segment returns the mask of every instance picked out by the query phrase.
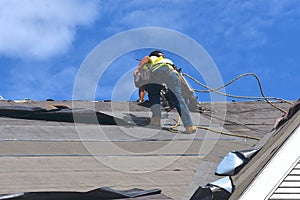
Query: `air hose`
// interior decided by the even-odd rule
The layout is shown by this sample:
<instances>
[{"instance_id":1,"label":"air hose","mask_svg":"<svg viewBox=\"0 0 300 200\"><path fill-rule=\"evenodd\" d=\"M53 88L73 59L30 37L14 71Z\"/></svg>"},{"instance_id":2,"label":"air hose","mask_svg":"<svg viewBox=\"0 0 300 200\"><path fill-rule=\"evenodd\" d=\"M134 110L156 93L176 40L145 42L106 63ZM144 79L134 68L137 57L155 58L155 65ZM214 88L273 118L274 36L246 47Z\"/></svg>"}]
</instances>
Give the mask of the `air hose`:
<instances>
[{"instance_id":1,"label":"air hose","mask_svg":"<svg viewBox=\"0 0 300 200\"><path fill-rule=\"evenodd\" d=\"M182 75L192 80L196 83L207 89L208 90L200 90L194 89L194 92L212 92L228 97L246 99L257 99L255 100L263 99L269 104L273 107L280 111L284 113L287 113L287 111L277 106L269 100L275 100L283 102L290 104L294 104L291 102L280 98L274 97L268 97L264 94L261 82L259 78L256 74L252 73L248 73L242 74L233 79L225 84L217 88L211 88L208 86L202 83L195 78L188 74L182 74ZM241 78L246 76L250 76L254 77L257 81L259 88L262 97L249 96L245 96L233 95L220 92L219 90L226 87ZM237 137L247 138L252 139L259 140L262 138L252 136L237 134L226 132L221 131L209 128L210 127L202 126L196 126L197 128L202 129L221 134ZM170 133L171 132L177 133L180 131L175 129L179 126L181 121L179 116L177 123L169 128Z\"/></svg>"}]
</instances>

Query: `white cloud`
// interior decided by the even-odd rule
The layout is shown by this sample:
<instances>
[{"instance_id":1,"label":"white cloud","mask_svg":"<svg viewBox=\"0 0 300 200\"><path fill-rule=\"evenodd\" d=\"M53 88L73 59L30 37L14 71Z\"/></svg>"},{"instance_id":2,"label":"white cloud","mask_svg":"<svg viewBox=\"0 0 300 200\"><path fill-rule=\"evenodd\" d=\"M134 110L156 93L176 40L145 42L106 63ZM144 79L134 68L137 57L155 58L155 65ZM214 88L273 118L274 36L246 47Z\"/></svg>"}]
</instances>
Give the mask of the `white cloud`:
<instances>
[{"instance_id":1,"label":"white cloud","mask_svg":"<svg viewBox=\"0 0 300 200\"><path fill-rule=\"evenodd\" d=\"M165 0L156 2L150 1L136 0L126 1L115 0L111 1L107 1L103 2L105 6L105 13L111 16L110 21L110 26L106 29L115 33L128 29L140 27L160 27L169 28L177 30L182 31L187 23L185 19L181 18L183 13L182 8L185 4L192 3L192 1L183 1Z\"/></svg>"},{"instance_id":2,"label":"white cloud","mask_svg":"<svg viewBox=\"0 0 300 200\"><path fill-rule=\"evenodd\" d=\"M251 47L255 47L263 45L267 42L268 36L267 29L275 25L280 19L291 20L292 16L299 18L299 4L297 0L283 1L277 0L263 1L259 0L247 1L234 0L222 1L178 1L164 0L154 3L151 1L134 0L127 2L115 0L106 2L106 13L111 14L109 30L116 32L132 28L150 26L156 26L174 29L185 33L199 41L205 41L209 44L214 44L222 42L229 46L235 45L238 48Z\"/></svg>"},{"instance_id":3,"label":"white cloud","mask_svg":"<svg viewBox=\"0 0 300 200\"><path fill-rule=\"evenodd\" d=\"M0 24L1 28L0 35L0 54L11 57L41 59L48 58L66 52L71 46L75 36L76 27L90 25L97 19L99 6L96 1L72 0L18 0L0 0Z\"/></svg>"}]
</instances>

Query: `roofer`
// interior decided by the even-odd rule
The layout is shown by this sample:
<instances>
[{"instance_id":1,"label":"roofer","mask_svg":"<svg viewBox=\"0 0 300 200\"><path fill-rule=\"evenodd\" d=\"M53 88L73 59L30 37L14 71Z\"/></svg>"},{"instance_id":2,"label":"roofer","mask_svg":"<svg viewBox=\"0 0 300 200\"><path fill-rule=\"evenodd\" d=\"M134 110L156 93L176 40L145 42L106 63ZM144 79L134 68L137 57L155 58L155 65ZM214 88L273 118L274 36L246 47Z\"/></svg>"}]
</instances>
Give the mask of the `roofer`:
<instances>
[{"instance_id":1,"label":"roofer","mask_svg":"<svg viewBox=\"0 0 300 200\"><path fill-rule=\"evenodd\" d=\"M172 103L173 101L185 127L184 133L192 133L196 132L196 128L193 124L189 110L181 91L181 82L179 78L178 73L174 68L173 62L169 59L165 58L163 52L156 50L149 54L149 56L145 56L140 62L137 68L134 72L134 75L136 78L144 66L149 66L151 73L151 82L145 85L144 84L144 89L148 92L148 96L151 108L152 114L150 125L155 126L161 126L161 120L160 97L160 92L162 88L162 84L165 83L168 88L170 92Z\"/></svg>"}]
</instances>

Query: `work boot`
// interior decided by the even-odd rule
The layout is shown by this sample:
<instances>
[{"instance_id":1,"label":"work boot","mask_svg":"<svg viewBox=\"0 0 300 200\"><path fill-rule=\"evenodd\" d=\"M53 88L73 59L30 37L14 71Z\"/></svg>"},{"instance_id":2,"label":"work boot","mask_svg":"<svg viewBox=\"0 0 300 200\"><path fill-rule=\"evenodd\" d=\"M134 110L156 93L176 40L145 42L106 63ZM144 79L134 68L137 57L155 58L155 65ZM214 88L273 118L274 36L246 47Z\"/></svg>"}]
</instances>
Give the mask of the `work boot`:
<instances>
[{"instance_id":1,"label":"work boot","mask_svg":"<svg viewBox=\"0 0 300 200\"><path fill-rule=\"evenodd\" d=\"M187 126L186 128L185 126L185 131L181 132L187 134L191 134L196 132L197 128L196 126Z\"/></svg>"},{"instance_id":2,"label":"work boot","mask_svg":"<svg viewBox=\"0 0 300 200\"><path fill-rule=\"evenodd\" d=\"M159 117L154 117L150 118L150 121L149 126L160 127L161 125L161 118Z\"/></svg>"}]
</instances>

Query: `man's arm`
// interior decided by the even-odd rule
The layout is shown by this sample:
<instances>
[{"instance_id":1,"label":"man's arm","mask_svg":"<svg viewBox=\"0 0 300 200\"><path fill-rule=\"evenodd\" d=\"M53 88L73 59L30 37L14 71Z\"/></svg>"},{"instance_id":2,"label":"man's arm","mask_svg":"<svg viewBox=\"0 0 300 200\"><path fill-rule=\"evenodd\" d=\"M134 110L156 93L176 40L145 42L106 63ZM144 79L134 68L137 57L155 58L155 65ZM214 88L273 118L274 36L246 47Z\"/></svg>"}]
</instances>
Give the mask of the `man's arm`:
<instances>
[{"instance_id":1,"label":"man's arm","mask_svg":"<svg viewBox=\"0 0 300 200\"><path fill-rule=\"evenodd\" d=\"M150 62L150 57L149 56L145 56L140 62L137 68L134 72L134 75L137 76L138 72L139 72L143 65L148 64L146 63Z\"/></svg>"}]
</instances>

